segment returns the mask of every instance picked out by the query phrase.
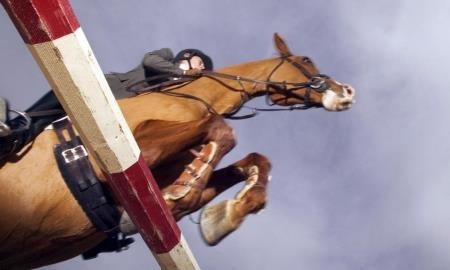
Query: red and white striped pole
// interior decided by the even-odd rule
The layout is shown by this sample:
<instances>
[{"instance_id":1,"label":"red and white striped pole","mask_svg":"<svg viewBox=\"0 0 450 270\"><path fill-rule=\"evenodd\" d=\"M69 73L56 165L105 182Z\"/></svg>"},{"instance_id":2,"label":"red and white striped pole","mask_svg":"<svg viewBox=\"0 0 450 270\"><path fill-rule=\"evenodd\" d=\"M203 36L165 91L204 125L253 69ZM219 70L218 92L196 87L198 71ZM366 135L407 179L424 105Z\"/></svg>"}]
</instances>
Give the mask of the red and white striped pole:
<instances>
[{"instance_id":1,"label":"red and white striped pole","mask_svg":"<svg viewBox=\"0 0 450 270\"><path fill-rule=\"evenodd\" d=\"M68 0L0 0L46 77L58 98L79 132L82 140L108 175L113 190L137 227L162 269L200 269L173 217L167 207L135 141L133 136L107 83L102 71Z\"/></svg>"}]
</instances>

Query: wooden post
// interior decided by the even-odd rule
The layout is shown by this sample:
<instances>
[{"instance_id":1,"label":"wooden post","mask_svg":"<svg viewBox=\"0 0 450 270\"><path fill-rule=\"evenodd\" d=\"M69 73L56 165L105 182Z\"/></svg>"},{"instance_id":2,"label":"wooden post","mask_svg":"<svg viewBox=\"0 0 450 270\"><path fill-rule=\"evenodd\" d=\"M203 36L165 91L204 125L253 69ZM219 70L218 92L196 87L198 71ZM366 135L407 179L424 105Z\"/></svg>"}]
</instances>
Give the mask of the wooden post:
<instances>
[{"instance_id":1,"label":"wooden post","mask_svg":"<svg viewBox=\"0 0 450 270\"><path fill-rule=\"evenodd\" d=\"M200 269L173 217L167 208L156 183L143 158L131 132L109 87L91 48L68 0L0 0L46 77L62 105L78 130L85 145L107 174L113 190L137 227L162 269Z\"/></svg>"}]
</instances>

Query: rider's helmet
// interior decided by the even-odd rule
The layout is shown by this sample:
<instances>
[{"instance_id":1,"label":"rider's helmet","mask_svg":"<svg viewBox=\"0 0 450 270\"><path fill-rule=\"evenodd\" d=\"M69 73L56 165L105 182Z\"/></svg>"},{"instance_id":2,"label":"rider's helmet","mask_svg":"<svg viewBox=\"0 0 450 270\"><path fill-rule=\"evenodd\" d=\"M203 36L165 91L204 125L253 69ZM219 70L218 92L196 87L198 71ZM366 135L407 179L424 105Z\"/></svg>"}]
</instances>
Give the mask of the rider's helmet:
<instances>
[{"instance_id":1,"label":"rider's helmet","mask_svg":"<svg viewBox=\"0 0 450 270\"><path fill-rule=\"evenodd\" d=\"M197 49L185 49L181 51L174 57L175 62L179 62L183 60L187 60L189 61L192 57L197 56L201 58L204 64L205 68L205 70L209 70L209 71L213 70L213 63L211 58L207 55L201 51Z\"/></svg>"}]
</instances>

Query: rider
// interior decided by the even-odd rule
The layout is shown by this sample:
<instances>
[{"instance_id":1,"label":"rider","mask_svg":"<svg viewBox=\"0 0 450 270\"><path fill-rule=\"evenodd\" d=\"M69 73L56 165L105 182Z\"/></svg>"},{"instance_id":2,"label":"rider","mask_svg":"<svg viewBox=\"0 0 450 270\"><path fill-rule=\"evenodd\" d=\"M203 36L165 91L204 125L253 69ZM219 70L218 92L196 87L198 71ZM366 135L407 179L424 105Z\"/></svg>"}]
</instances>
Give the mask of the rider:
<instances>
[{"instance_id":1,"label":"rider","mask_svg":"<svg viewBox=\"0 0 450 270\"><path fill-rule=\"evenodd\" d=\"M138 90L149 86L155 83L159 83L181 77L184 75L193 77L197 77L201 75L202 70L213 70L213 63L210 57L197 49L185 49L181 51L174 57L170 48L163 48L147 53L144 57L141 63L135 68L125 73L113 73L104 75L116 99L134 96ZM49 91L37 102L24 113L19 113L20 117L17 117L11 120L8 119L8 110L6 102L3 98L0 98L0 160L9 154L19 149L40 133L45 127L58 118L62 116L63 110L53 91ZM28 119L27 112L52 111L57 113L29 120Z\"/></svg>"},{"instance_id":2,"label":"rider","mask_svg":"<svg viewBox=\"0 0 450 270\"><path fill-rule=\"evenodd\" d=\"M170 80L183 75L194 76L200 76L203 70L213 70L213 64L211 58L198 49L185 49L181 51L174 57L172 50L168 48L163 48L148 53L144 55L143 59L139 65L133 69L125 73L114 73L106 74L106 78L114 95L118 99L133 96L138 90L149 86L155 84Z\"/></svg>"}]
</instances>

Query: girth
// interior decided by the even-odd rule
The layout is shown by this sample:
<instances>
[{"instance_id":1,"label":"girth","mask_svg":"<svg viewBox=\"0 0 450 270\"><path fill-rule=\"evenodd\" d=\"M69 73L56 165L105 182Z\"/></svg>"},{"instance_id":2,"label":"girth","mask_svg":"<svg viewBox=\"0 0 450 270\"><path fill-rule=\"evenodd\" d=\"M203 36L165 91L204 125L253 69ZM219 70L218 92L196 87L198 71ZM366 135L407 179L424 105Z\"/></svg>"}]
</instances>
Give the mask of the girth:
<instances>
[{"instance_id":1,"label":"girth","mask_svg":"<svg viewBox=\"0 0 450 270\"><path fill-rule=\"evenodd\" d=\"M88 251L91 255L83 257L88 258L96 257L97 253L104 251L120 251L134 240L130 239L119 239L120 230L119 227L120 215L114 202L107 192L104 191L104 186L97 178L89 161L87 152L80 139L75 133L70 122L66 116L58 121L53 122L53 126L57 135L60 144L54 145L54 153L60 172L73 195L90 220L97 229L107 234L108 239L103 242L112 243L113 247L109 246L106 250L102 246L101 250L94 248L97 252Z\"/></svg>"}]
</instances>

